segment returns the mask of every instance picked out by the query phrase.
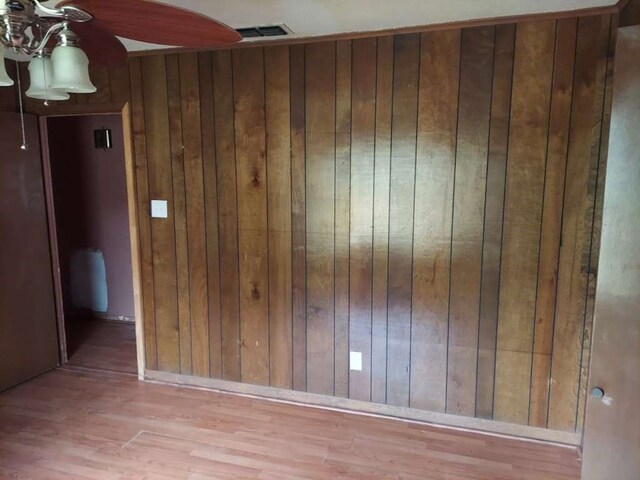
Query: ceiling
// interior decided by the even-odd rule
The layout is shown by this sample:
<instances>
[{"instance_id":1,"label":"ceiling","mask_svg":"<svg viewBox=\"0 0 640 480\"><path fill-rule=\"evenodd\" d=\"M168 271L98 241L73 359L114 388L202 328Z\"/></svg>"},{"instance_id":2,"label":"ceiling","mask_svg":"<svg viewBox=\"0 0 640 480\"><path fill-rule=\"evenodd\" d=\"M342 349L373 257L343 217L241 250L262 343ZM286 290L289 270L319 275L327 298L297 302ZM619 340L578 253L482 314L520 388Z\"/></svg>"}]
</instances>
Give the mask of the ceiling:
<instances>
[{"instance_id":1,"label":"ceiling","mask_svg":"<svg viewBox=\"0 0 640 480\"><path fill-rule=\"evenodd\" d=\"M246 27L259 25L286 24L295 37L308 37L429 25L478 19L563 11L615 5L618 0L162 0L162 2L193 10L212 17L234 28ZM125 44L130 51L135 51L166 47L125 40Z\"/></svg>"},{"instance_id":2,"label":"ceiling","mask_svg":"<svg viewBox=\"0 0 640 480\"><path fill-rule=\"evenodd\" d=\"M619 0L154 0L192 10L214 18L234 28L285 24L291 32L288 38L303 38L359 32L372 32L382 30L431 25L472 20L568 11L613 6ZM130 52L158 49L167 49L167 46L150 44L126 39L121 39ZM7 57L27 61L27 57L17 56L7 50ZM59 0L42 2L50 6L55 5ZM243 41L269 41L264 39L247 39Z\"/></svg>"}]
</instances>

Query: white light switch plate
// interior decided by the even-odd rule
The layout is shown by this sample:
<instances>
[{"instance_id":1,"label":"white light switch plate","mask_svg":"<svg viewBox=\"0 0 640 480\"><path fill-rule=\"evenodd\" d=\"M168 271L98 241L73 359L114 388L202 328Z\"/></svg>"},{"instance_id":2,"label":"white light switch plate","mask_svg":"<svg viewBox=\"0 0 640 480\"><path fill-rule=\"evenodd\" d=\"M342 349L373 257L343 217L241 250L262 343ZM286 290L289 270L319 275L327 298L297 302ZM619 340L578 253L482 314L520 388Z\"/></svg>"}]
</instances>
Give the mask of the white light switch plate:
<instances>
[{"instance_id":1,"label":"white light switch plate","mask_svg":"<svg viewBox=\"0 0 640 480\"><path fill-rule=\"evenodd\" d=\"M362 371L362 352L357 352L351 351L350 354L350 370L361 371Z\"/></svg>"},{"instance_id":2,"label":"white light switch plate","mask_svg":"<svg viewBox=\"0 0 640 480\"><path fill-rule=\"evenodd\" d=\"M151 200L151 218L168 218L168 210L167 201L163 200Z\"/></svg>"}]
</instances>

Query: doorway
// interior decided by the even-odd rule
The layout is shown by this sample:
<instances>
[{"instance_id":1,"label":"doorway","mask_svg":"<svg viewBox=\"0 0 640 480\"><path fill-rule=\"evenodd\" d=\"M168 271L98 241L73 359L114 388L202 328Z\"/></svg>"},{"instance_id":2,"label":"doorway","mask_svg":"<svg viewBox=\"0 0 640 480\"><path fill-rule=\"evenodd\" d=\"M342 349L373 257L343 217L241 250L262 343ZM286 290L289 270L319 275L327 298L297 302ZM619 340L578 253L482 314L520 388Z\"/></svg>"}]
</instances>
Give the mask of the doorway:
<instances>
[{"instance_id":1,"label":"doorway","mask_svg":"<svg viewBox=\"0 0 640 480\"><path fill-rule=\"evenodd\" d=\"M43 119L43 142L45 146L45 163L48 168L49 217L54 255L54 271L59 272L57 290L60 333L67 353L62 355L68 367L132 374L137 374L136 328L129 206L124 128L121 113L95 115L54 116Z\"/></svg>"}]
</instances>

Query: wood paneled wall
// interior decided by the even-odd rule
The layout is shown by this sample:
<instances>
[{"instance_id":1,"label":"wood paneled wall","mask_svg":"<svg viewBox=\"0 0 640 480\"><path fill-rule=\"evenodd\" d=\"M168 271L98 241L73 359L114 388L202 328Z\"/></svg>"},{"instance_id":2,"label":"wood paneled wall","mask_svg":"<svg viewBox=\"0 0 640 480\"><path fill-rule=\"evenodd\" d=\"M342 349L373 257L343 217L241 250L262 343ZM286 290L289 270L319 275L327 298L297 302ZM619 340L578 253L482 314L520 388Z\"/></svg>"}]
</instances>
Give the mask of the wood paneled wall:
<instances>
[{"instance_id":1,"label":"wood paneled wall","mask_svg":"<svg viewBox=\"0 0 640 480\"><path fill-rule=\"evenodd\" d=\"M597 259L605 145L609 106L605 98L611 72L615 16L586 17L297 45L131 58L128 72L93 72L100 91L79 101L108 102L132 99L148 368L264 385L571 431L582 428ZM169 220L149 218L149 199L169 200ZM349 371L349 351L363 352L363 371Z\"/></svg>"}]
</instances>

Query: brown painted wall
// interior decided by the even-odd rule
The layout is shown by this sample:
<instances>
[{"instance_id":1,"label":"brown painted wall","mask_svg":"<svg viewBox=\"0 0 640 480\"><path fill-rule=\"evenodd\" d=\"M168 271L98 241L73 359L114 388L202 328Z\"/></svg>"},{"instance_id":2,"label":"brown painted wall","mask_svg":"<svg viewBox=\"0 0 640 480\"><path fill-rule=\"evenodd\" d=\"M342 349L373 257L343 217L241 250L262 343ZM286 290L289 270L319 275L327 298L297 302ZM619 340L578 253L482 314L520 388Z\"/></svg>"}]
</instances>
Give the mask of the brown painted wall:
<instances>
[{"instance_id":1,"label":"brown painted wall","mask_svg":"<svg viewBox=\"0 0 640 480\"><path fill-rule=\"evenodd\" d=\"M600 138L608 123L604 90L612 55L608 46L616 29L608 15L335 42L133 58L128 73L96 70L93 76L100 89L97 95L75 97L74 101L102 103L128 99L130 86L135 147L148 368L253 383L571 431L581 429L596 272L601 190ZM168 199L170 218L149 219L149 199ZM349 372L348 350L363 352L364 371Z\"/></svg>"}]
</instances>

